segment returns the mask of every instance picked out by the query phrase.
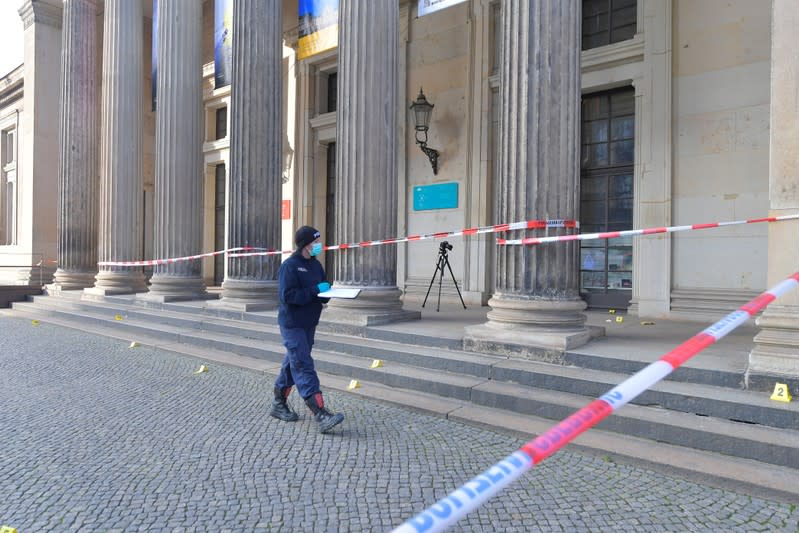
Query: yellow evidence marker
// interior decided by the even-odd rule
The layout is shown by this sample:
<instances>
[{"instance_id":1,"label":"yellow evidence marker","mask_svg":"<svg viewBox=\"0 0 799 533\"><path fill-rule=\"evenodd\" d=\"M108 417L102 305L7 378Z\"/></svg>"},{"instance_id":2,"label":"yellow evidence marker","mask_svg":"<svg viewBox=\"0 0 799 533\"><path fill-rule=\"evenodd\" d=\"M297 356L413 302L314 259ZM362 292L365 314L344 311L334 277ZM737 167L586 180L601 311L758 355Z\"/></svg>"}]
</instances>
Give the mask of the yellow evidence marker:
<instances>
[{"instance_id":1,"label":"yellow evidence marker","mask_svg":"<svg viewBox=\"0 0 799 533\"><path fill-rule=\"evenodd\" d=\"M40 321L35 319L31 321L32 325L34 325L35 326L40 324ZM2 533L1 531L0 533Z\"/></svg>"},{"instance_id":2,"label":"yellow evidence marker","mask_svg":"<svg viewBox=\"0 0 799 533\"><path fill-rule=\"evenodd\" d=\"M193 373L195 375L206 372L208 372L208 367L204 364L200 366L198 370Z\"/></svg>"},{"instance_id":3,"label":"yellow evidence marker","mask_svg":"<svg viewBox=\"0 0 799 533\"><path fill-rule=\"evenodd\" d=\"M140 346L140 344L138 342L134 341L132 341L129 347L130 348L135 348Z\"/></svg>"},{"instance_id":4,"label":"yellow evidence marker","mask_svg":"<svg viewBox=\"0 0 799 533\"><path fill-rule=\"evenodd\" d=\"M776 401L787 402L785 403L791 402L792 398L788 388L787 384L780 383L776 383L773 394L771 395L770 399Z\"/></svg>"},{"instance_id":5,"label":"yellow evidence marker","mask_svg":"<svg viewBox=\"0 0 799 533\"><path fill-rule=\"evenodd\" d=\"M123 318L122 315L118 314L116 314L114 318L116 321L120 321L124 319Z\"/></svg>"},{"instance_id":6,"label":"yellow evidence marker","mask_svg":"<svg viewBox=\"0 0 799 533\"><path fill-rule=\"evenodd\" d=\"M624 319L623 316L617 316L616 315L615 320L617 323L622 323Z\"/></svg>"},{"instance_id":7,"label":"yellow evidence marker","mask_svg":"<svg viewBox=\"0 0 799 533\"><path fill-rule=\"evenodd\" d=\"M382 360L378 359L374 359L371 364L369 368L374 369L379 368L383 366L383 364Z\"/></svg>"},{"instance_id":8,"label":"yellow evidence marker","mask_svg":"<svg viewBox=\"0 0 799 533\"><path fill-rule=\"evenodd\" d=\"M351 380L347 388L347 390L353 390L357 388L360 388L360 384L358 380Z\"/></svg>"},{"instance_id":9,"label":"yellow evidence marker","mask_svg":"<svg viewBox=\"0 0 799 533\"><path fill-rule=\"evenodd\" d=\"M9 526L3 525L4 526L0 526L0 533L18 533L16 528L14 528Z\"/></svg>"}]
</instances>

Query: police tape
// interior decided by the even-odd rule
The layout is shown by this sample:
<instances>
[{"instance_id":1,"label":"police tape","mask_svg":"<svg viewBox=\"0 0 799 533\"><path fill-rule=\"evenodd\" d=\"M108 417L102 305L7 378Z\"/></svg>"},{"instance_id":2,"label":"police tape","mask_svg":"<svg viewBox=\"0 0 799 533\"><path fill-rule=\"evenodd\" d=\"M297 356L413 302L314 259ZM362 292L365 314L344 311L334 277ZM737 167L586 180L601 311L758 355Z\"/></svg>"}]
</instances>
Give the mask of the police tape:
<instances>
[{"instance_id":1,"label":"police tape","mask_svg":"<svg viewBox=\"0 0 799 533\"><path fill-rule=\"evenodd\" d=\"M148 266L168 264L184 261L200 259L205 257L209 257L227 253L232 251L255 250L269 250L271 249L244 246L246 247L236 247L223 250L199 254L174 258L150 260L132 261L104 261L98 262L98 266L118 266L122 267L137 266Z\"/></svg>"},{"instance_id":2,"label":"police tape","mask_svg":"<svg viewBox=\"0 0 799 533\"><path fill-rule=\"evenodd\" d=\"M698 353L725 336L776 299L793 289L799 284L799 271L771 288L691 338L601 396L536 438L528 442L515 452L395 529L393 533L430 533L443 531L474 510L518 478L525 472L552 455L578 436L600 422L616 410L632 400Z\"/></svg>"},{"instance_id":3,"label":"police tape","mask_svg":"<svg viewBox=\"0 0 799 533\"><path fill-rule=\"evenodd\" d=\"M497 245L530 245L564 241L606 239L637 235L646 235L704 229L728 226L766 222L774 222L795 219L799 219L799 214L734 221L709 223L678 226L649 228L607 232L545 237L534 237L519 239L497 239Z\"/></svg>"},{"instance_id":4,"label":"police tape","mask_svg":"<svg viewBox=\"0 0 799 533\"><path fill-rule=\"evenodd\" d=\"M398 238L393 238L325 246L323 250L341 250L416 241L432 239L440 239L449 237L462 236L526 229L571 228L579 228L579 221L567 219L549 219L547 220L531 220L480 227L468 228L456 231L421 234ZM286 254L293 253L293 249L283 251L274 251L230 254L229 257L242 257L264 255Z\"/></svg>"}]
</instances>

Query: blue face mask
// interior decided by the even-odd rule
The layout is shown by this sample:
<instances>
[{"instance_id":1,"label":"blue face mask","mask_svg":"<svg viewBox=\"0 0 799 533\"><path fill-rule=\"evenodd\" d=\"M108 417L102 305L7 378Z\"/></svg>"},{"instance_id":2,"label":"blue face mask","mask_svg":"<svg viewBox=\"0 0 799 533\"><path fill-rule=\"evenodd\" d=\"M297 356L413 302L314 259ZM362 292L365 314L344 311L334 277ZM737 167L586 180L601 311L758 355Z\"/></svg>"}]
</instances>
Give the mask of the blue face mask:
<instances>
[{"instance_id":1,"label":"blue face mask","mask_svg":"<svg viewBox=\"0 0 799 533\"><path fill-rule=\"evenodd\" d=\"M322 252L323 246L320 242L317 242L312 245L310 252L310 256L316 256L320 254Z\"/></svg>"}]
</instances>

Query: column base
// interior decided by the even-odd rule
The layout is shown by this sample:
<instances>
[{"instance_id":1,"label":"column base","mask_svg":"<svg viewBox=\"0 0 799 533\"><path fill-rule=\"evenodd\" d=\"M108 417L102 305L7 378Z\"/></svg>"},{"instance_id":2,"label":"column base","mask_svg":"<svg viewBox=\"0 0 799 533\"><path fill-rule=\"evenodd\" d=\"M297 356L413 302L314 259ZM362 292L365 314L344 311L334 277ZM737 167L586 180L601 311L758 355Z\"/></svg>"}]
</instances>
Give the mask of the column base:
<instances>
[{"instance_id":1,"label":"column base","mask_svg":"<svg viewBox=\"0 0 799 533\"><path fill-rule=\"evenodd\" d=\"M215 299L217 295L212 295L206 292L204 283L201 277L185 277L170 275L157 274L152 277L149 292L137 295L136 299L143 302L147 302L166 303L179 301Z\"/></svg>"},{"instance_id":2,"label":"column base","mask_svg":"<svg viewBox=\"0 0 799 533\"><path fill-rule=\"evenodd\" d=\"M97 273L93 271L69 271L57 269L53 277L53 283L47 286L48 291L58 292L66 290L78 290L93 286L95 278Z\"/></svg>"},{"instance_id":3,"label":"column base","mask_svg":"<svg viewBox=\"0 0 799 533\"><path fill-rule=\"evenodd\" d=\"M756 324L763 329L754 338L755 346L750 353L746 376L746 387L758 390L772 390L775 382L788 383L792 394L799 395L799 305L770 305L762 315L756 320Z\"/></svg>"},{"instance_id":4,"label":"column base","mask_svg":"<svg viewBox=\"0 0 799 533\"><path fill-rule=\"evenodd\" d=\"M580 312L587 306L583 300L548 300L505 297L501 295L496 295L487 302L492 309L487 315L488 322L478 325L465 328L464 349L468 351L521 357L555 363L563 363L563 354L568 350L584 345L592 338L604 335L604 328L589 327L585 325L586 317Z\"/></svg>"},{"instance_id":5,"label":"column base","mask_svg":"<svg viewBox=\"0 0 799 533\"><path fill-rule=\"evenodd\" d=\"M144 274L141 270L134 271L100 271L96 276L96 281L93 287L88 288L84 290L84 294L89 300L93 297L100 297L127 294L141 293L147 291L146 280Z\"/></svg>"},{"instance_id":6,"label":"column base","mask_svg":"<svg viewBox=\"0 0 799 533\"><path fill-rule=\"evenodd\" d=\"M396 286L392 287L364 287L356 299L331 299L321 318L323 322L361 326L369 326L421 319L421 312L404 310L400 298L402 292ZM357 286L346 286L356 288Z\"/></svg>"},{"instance_id":7,"label":"column base","mask_svg":"<svg viewBox=\"0 0 799 533\"><path fill-rule=\"evenodd\" d=\"M225 279L222 285L221 300L209 303L209 307L227 309L246 312L276 310L279 304L278 289L278 284L276 280L271 281L255 280Z\"/></svg>"}]
</instances>

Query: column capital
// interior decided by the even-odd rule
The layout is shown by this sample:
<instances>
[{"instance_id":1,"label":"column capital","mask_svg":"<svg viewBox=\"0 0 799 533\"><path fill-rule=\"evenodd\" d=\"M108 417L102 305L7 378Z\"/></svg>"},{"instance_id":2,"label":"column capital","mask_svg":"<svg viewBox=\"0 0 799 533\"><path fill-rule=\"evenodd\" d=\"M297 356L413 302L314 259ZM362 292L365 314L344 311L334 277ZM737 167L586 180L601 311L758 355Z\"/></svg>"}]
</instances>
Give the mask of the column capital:
<instances>
[{"instance_id":1,"label":"column capital","mask_svg":"<svg viewBox=\"0 0 799 533\"><path fill-rule=\"evenodd\" d=\"M63 2L59 0L28 0L19 8L18 12L23 22L24 29L26 29L35 23L48 25L58 29L62 27ZM96 0L83 0L94 4Z\"/></svg>"}]
</instances>

